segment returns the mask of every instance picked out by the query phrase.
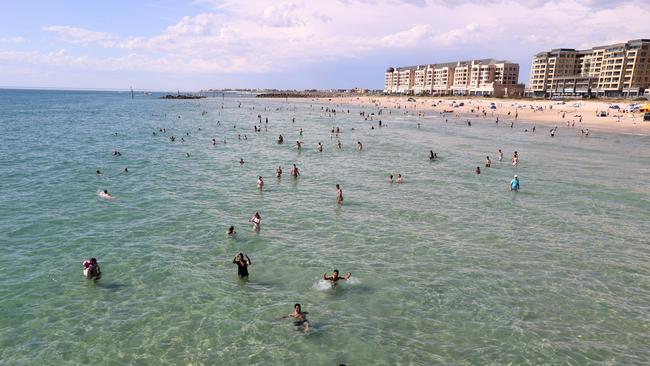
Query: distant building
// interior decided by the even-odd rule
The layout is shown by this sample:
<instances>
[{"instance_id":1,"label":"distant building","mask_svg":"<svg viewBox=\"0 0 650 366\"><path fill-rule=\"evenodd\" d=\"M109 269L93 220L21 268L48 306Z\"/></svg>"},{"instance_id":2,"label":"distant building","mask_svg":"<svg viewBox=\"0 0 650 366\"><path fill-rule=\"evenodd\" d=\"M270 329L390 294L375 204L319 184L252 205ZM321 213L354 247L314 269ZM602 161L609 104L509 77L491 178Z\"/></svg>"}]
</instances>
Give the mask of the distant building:
<instances>
[{"instance_id":1,"label":"distant building","mask_svg":"<svg viewBox=\"0 0 650 366\"><path fill-rule=\"evenodd\" d=\"M494 59L462 61L437 64L432 64L393 68L389 67L385 73L384 92L392 94L436 95L483 96L514 96L523 94L524 86L518 83L519 65L508 61L498 61Z\"/></svg>"},{"instance_id":2,"label":"distant building","mask_svg":"<svg viewBox=\"0 0 650 366\"><path fill-rule=\"evenodd\" d=\"M650 89L650 39L641 39L615 44L596 47L586 50L579 50L562 48L536 54L533 59L528 94L539 97L563 96L602 97L631 97L643 95L645 90Z\"/></svg>"}]
</instances>

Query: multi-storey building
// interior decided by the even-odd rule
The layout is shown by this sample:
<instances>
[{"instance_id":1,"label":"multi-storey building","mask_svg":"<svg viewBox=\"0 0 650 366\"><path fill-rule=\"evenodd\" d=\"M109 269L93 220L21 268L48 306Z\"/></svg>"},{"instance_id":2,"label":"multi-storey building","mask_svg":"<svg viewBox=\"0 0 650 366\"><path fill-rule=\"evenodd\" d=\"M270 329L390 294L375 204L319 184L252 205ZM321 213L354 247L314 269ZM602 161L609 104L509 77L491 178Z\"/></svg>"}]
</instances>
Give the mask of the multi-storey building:
<instances>
[{"instance_id":1,"label":"multi-storey building","mask_svg":"<svg viewBox=\"0 0 650 366\"><path fill-rule=\"evenodd\" d=\"M482 60L475 60L423 65L407 67L387 68L385 75L384 92L389 93L442 95L456 95L509 96L520 95L523 91L523 85L518 83L519 65L508 61L499 61L492 59L484 59Z\"/></svg>"},{"instance_id":2,"label":"multi-storey building","mask_svg":"<svg viewBox=\"0 0 650 366\"><path fill-rule=\"evenodd\" d=\"M546 97L559 95L580 96L586 97L591 96L619 97L643 95L644 91L650 88L650 39L640 39L611 45L595 47L589 50L559 49L539 53L534 56L532 64L529 91L534 96Z\"/></svg>"}]
</instances>

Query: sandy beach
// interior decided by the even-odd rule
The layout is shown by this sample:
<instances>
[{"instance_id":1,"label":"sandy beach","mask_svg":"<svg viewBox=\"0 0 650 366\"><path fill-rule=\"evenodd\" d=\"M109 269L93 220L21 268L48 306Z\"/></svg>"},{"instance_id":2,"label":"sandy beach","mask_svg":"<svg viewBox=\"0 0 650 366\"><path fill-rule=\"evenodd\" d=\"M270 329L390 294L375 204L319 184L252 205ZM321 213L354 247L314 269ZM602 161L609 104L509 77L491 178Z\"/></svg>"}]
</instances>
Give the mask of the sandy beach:
<instances>
[{"instance_id":1,"label":"sandy beach","mask_svg":"<svg viewBox=\"0 0 650 366\"><path fill-rule=\"evenodd\" d=\"M643 122L643 113L627 113L623 111L629 104L644 103L631 101L617 102L602 100L587 100L563 101L519 99L486 98L416 97L414 102L409 100L408 96L362 96L358 97L310 98L297 98L289 99L293 102L329 103L337 105L356 105L370 108L397 109L408 111L412 113L424 112L425 116L432 113L445 113L450 116L469 120L473 123L489 122L494 124L498 117L500 124L509 125L514 122L515 126L524 124L529 126L546 127L566 127L567 123L577 129L588 129L592 131L601 131L650 135L650 122ZM608 108L612 105L619 105L620 110ZM599 117L600 112L605 112L606 116ZM491 110L492 102L496 108Z\"/></svg>"}]
</instances>

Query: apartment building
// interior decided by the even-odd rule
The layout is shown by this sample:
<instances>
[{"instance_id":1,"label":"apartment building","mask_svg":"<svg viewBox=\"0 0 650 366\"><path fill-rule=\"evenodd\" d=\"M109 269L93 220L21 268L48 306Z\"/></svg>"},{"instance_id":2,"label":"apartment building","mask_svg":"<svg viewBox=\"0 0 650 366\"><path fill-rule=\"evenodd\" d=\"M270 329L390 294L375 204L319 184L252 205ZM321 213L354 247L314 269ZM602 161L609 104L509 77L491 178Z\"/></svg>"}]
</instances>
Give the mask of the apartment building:
<instances>
[{"instance_id":1,"label":"apartment building","mask_svg":"<svg viewBox=\"0 0 650 366\"><path fill-rule=\"evenodd\" d=\"M535 55L532 62L530 82L528 91L531 95L540 97L563 96L633 97L643 95L644 91L650 88L650 39L639 39L621 43L596 47L586 50L579 50L563 48L539 53Z\"/></svg>"},{"instance_id":2,"label":"apartment building","mask_svg":"<svg viewBox=\"0 0 650 366\"><path fill-rule=\"evenodd\" d=\"M508 61L498 61L494 59L462 61L394 68L390 66L385 72L384 93L440 95L454 95L465 96L469 95L486 96L508 96L521 95L524 89L523 85L518 83L519 65Z\"/></svg>"}]
</instances>

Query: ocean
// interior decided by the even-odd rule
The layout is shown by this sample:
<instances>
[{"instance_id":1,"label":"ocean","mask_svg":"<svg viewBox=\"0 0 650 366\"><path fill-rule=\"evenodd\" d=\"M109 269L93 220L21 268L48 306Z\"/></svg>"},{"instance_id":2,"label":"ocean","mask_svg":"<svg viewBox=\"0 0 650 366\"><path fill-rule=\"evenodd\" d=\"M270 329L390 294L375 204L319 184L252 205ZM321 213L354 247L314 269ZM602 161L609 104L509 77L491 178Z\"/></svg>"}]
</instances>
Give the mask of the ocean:
<instances>
[{"instance_id":1,"label":"ocean","mask_svg":"<svg viewBox=\"0 0 650 366\"><path fill-rule=\"evenodd\" d=\"M605 133L592 130L589 137L580 137L579 130L560 126L554 139L541 126L533 134L523 122L510 125L477 118L470 127L457 118L429 113L421 118L402 109L384 110L377 116L378 108L263 99L235 95L197 100L162 100L153 95L110 92L27 90L0 90L0 347L1 365L75 364L228 365L245 364L314 365L645 364L650 360L650 136ZM285 317L300 302L312 327L306 334ZM96 256L104 274L98 281L82 277L82 260ZM250 255L249 280L239 280L233 258L239 251ZM332 288L322 281L323 272L352 272L351 280ZM263 219L260 232L254 232L248 220L257 210ZM513 193L507 189L514 174L519 176L522 190ZM388 174L403 174L404 184L389 183ZM336 205L336 183L343 189L344 204ZM302 173L297 180L288 174L294 162ZM520 155L519 167L509 163L514 150ZM265 178L264 190L256 189L257 175ZM331 128L340 127L341 150ZM114 199L102 199L97 192L107 189ZM285 173L279 180L273 174L279 164ZM236 237L226 236L229 225L235 225ZM428 159L430 149L440 156L435 162ZM297 139L305 143L300 151L292 147ZM497 161L498 148L504 151L504 162ZM319 141L325 146L322 154L314 148ZM376 113L367 121L360 113ZM483 167L488 154L493 166ZM281 133L286 143L274 142Z\"/></svg>"}]
</instances>

